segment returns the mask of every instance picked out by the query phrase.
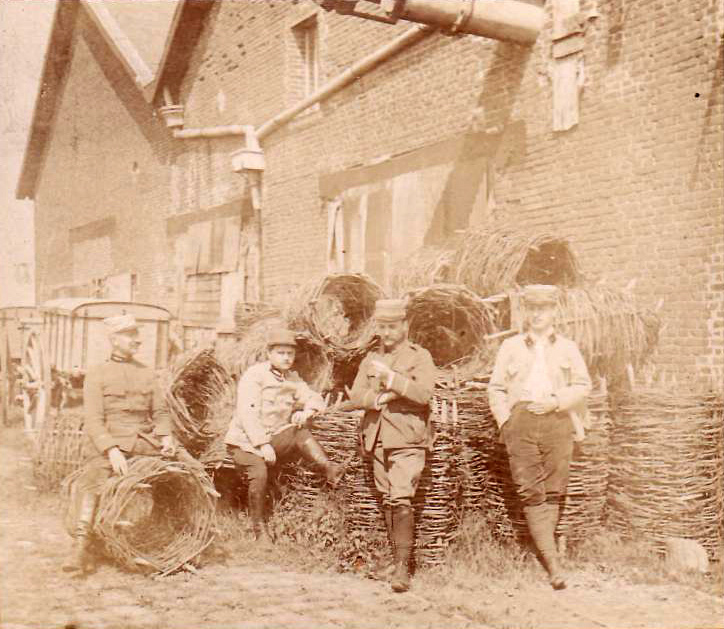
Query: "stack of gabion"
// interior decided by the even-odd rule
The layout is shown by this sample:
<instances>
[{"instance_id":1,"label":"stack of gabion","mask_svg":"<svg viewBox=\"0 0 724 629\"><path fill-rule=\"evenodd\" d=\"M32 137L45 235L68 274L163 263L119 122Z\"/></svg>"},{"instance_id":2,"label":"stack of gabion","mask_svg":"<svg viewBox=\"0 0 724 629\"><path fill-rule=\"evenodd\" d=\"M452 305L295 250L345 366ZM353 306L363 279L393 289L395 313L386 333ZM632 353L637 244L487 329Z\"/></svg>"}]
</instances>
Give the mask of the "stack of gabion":
<instances>
[{"instance_id":1,"label":"stack of gabion","mask_svg":"<svg viewBox=\"0 0 724 629\"><path fill-rule=\"evenodd\" d=\"M81 410L62 410L55 416L48 416L42 426L39 434L33 459L33 467L34 475L39 486L45 490L54 490L58 489L63 479L81 466L83 459L83 430L84 416Z\"/></svg>"},{"instance_id":2,"label":"stack of gabion","mask_svg":"<svg viewBox=\"0 0 724 629\"><path fill-rule=\"evenodd\" d=\"M723 514L721 479L724 462L722 432L724 413L721 400L711 395L672 392L671 387L637 387L620 398L611 437L610 456L610 480L608 500L608 522L625 534L637 533L646 535L660 543L667 537L689 538L700 542L714 559L720 552L720 524Z\"/></svg>"},{"instance_id":3,"label":"stack of gabion","mask_svg":"<svg viewBox=\"0 0 724 629\"><path fill-rule=\"evenodd\" d=\"M219 426L215 425L209 410L223 394L231 381L230 376L216 358L211 348L192 351L184 355L166 372L166 399L173 421L174 433L178 440L194 457L204 451L219 433Z\"/></svg>"},{"instance_id":4,"label":"stack of gabion","mask_svg":"<svg viewBox=\"0 0 724 629\"><path fill-rule=\"evenodd\" d=\"M192 566L200 554L212 542L215 517L215 491L208 476L193 466L177 461L170 461L157 457L138 456L128 460L128 474L121 476L114 475L107 480L101 491L94 533L104 545L108 553L123 565L131 569L165 575L182 568ZM74 485L71 479L67 486L71 492Z\"/></svg>"},{"instance_id":5,"label":"stack of gabion","mask_svg":"<svg viewBox=\"0 0 724 629\"><path fill-rule=\"evenodd\" d=\"M482 510L498 535L502 537L523 537L527 535L527 527L511 476L508 457L504 444L499 443L497 426L488 405L487 391L484 385L478 384L476 389L461 389L438 392L438 397L455 409L462 446L461 455L466 478L471 480L463 483L463 504L469 508ZM570 470L570 478L566 497L563 504L557 532L572 540L581 539L599 527L602 520L608 480L608 467L607 454L611 421L607 393L603 389L589 396L589 410L591 417L591 427L586 432L586 439L576 446Z\"/></svg>"},{"instance_id":6,"label":"stack of gabion","mask_svg":"<svg viewBox=\"0 0 724 629\"><path fill-rule=\"evenodd\" d=\"M463 479L460 442L456 426L434 414L432 420L437 433L437 438L420 481L413 505L416 512L417 563L421 565L429 565L443 562L445 550L455 535L458 521L458 507ZM360 415L359 411L346 412L332 411L315 422L313 432L332 460L348 465L343 483L345 518L350 530L383 532L385 528L378 495L375 489L371 460L360 458L357 452L357 426ZM305 498L304 502L311 510L324 484L323 479L304 465L287 468L287 482L293 490Z\"/></svg>"}]
</instances>

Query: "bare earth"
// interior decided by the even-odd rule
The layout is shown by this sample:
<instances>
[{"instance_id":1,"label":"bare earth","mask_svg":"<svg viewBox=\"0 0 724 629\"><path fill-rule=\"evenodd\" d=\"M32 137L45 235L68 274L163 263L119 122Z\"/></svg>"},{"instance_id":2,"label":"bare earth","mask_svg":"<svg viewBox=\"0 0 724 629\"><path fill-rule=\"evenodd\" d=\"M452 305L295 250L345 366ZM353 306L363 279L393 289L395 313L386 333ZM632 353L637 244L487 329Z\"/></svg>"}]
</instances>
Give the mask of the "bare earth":
<instances>
[{"instance_id":1,"label":"bare earth","mask_svg":"<svg viewBox=\"0 0 724 629\"><path fill-rule=\"evenodd\" d=\"M331 573L301 573L275 565L260 565L241 555L210 561L195 574L184 573L158 579L127 573L109 564L101 565L97 572L84 579L66 575L58 568L70 542L61 525L57 499L27 489L33 480L17 430L3 429L0 453L0 628L148 628L167 629L360 628L555 627L568 628L601 627L724 628L724 600L680 585L633 585L604 572L590 573L572 570L569 589L555 593L541 580L523 580L518 583L467 583L433 588L434 578L423 573L415 579L412 592L394 595L387 585L354 576Z\"/></svg>"}]
</instances>

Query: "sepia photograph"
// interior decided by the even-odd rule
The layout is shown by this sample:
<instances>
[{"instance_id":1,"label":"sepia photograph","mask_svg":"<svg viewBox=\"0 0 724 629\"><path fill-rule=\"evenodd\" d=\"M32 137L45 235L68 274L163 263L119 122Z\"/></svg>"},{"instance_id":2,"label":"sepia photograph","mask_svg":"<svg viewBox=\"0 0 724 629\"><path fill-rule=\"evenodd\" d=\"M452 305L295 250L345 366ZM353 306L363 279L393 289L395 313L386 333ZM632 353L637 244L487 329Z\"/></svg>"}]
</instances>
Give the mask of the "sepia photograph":
<instances>
[{"instance_id":1,"label":"sepia photograph","mask_svg":"<svg viewBox=\"0 0 724 629\"><path fill-rule=\"evenodd\" d=\"M0 0L0 629L724 629L724 2L720 0Z\"/></svg>"}]
</instances>

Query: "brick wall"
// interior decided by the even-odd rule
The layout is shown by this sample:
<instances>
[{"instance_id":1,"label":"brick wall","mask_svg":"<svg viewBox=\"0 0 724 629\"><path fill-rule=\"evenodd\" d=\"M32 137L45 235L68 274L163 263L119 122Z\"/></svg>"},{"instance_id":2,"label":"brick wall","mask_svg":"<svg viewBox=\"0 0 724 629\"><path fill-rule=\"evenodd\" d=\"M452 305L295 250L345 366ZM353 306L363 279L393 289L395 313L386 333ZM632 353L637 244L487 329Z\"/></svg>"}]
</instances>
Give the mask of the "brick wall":
<instances>
[{"instance_id":1,"label":"brick wall","mask_svg":"<svg viewBox=\"0 0 724 629\"><path fill-rule=\"evenodd\" d=\"M635 2L581 0L585 17L584 80L580 97L580 124L566 132L552 131L551 15L536 45L531 48L469 36L450 38L437 34L395 57L264 140L267 167L263 180L263 282L266 299L282 298L290 287L326 269L327 216L319 177L468 134L502 136L486 167L495 181L495 204L471 214L480 225L509 219L532 228L556 229L570 238L587 278L621 288L636 278L636 293L648 306L664 300L660 313L666 324L656 358L660 368L700 380L722 373L722 230L722 41L716 18L717 0L642 0ZM99 218L109 207L121 217L112 245L116 273L134 263L141 295L171 295L175 262L158 215L199 211L238 199L244 192L242 178L229 170L229 152L240 146L241 139L174 141L125 90L122 79L111 84L99 71L86 36L76 43L74 59L40 188L39 206L49 218L74 207L73 227ZM323 83L411 26L407 23L391 26L320 12L312 2L224 2L213 6L179 94L186 107L186 127L263 123L293 103L298 94L298 55L292 27L316 12L320 34L320 79ZM39 259L38 278L43 286L68 276L72 260L61 233L38 224L39 251L57 252L51 264ZM453 163L446 185L453 187L463 171ZM82 129L74 114L85 105Z\"/></svg>"},{"instance_id":2,"label":"brick wall","mask_svg":"<svg viewBox=\"0 0 724 629\"><path fill-rule=\"evenodd\" d=\"M62 93L36 194L37 299L39 303L51 297L54 288L87 282L91 278L128 272L137 274L137 300L167 305L169 296L162 280L168 265L164 220L169 196L169 163L172 157L165 125L151 116L151 110L113 57L84 13L80 10L74 37L72 59ZM112 230L96 233L91 227L113 217Z\"/></svg>"},{"instance_id":3,"label":"brick wall","mask_svg":"<svg viewBox=\"0 0 724 629\"><path fill-rule=\"evenodd\" d=\"M268 298L282 297L289 286L325 269L326 216L319 189L319 176L421 147L461 134L502 129L522 120L524 135L494 158L496 208L478 220L493 222L511 219L533 228L553 228L570 237L587 277L621 288L636 278L636 292L646 305L663 299L661 314L666 324L656 360L662 369L698 379L721 364L721 340L711 334L720 293L712 279L717 260L712 248L722 240L722 136L721 43L714 20L715 2L673 2L581 3L586 20L584 61L585 79L580 99L580 125L566 132L552 131L552 67L550 53L550 22L533 48L470 37L450 38L435 36L382 66L264 141L268 168L264 176L264 286ZM218 81L238 91L237 122L261 123L283 108L284 46L261 46L266 71L262 76L243 65ZM392 27L321 13L324 74L330 77L409 26ZM240 26L249 56L256 42L249 29L262 29L268 41L288 42L291 18L284 15L301 13L305 7L285 8L279 3L248 3L242 8L229 2L209 17L220 45L225 50L234 43L222 34ZM220 114L208 108L208 100L203 125L222 123ZM197 74L187 76L187 94L199 91Z\"/></svg>"}]
</instances>

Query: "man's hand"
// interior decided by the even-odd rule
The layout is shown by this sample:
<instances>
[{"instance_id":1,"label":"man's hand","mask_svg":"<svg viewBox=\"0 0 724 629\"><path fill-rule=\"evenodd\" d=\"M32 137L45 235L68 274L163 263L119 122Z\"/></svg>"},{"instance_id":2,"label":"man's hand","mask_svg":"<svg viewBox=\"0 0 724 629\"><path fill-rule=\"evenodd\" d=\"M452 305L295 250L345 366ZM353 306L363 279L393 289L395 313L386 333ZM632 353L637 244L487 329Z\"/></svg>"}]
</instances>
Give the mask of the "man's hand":
<instances>
[{"instance_id":1,"label":"man's hand","mask_svg":"<svg viewBox=\"0 0 724 629\"><path fill-rule=\"evenodd\" d=\"M313 417L316 413L316 411L312 409L307 409L305 410L300 410L293 413L291 419L291 423L296 426L300 428L305 427L309 419Z\"/></svg>"},{"instance_id":2,"label":"man's hand","mask_svg":"<svg viewBox=\"0 0 724 629\"><path fill-rule=\"evenodd\" d=\"M124 454L116 445L107 451L107 455L114 473L118 475L126 475L128 471L128 464Z\"/></svg>"},{"instance_id":3,"label":"man's hand","mask_svg":"<svg viewBox=\"0 0 724 629\"><path fill-rule=\"evenodd\" d=\"M386 391L377 396L376 402L376 406L380 407L400 397L395 392L391 391Z\"/></svg>"},{"instance_id":4,"label":"man's hand","mask_svg":"<svg viewBox=\"0 0 724 629\"><path fill-rule=\"evenodd\" d=\"M161 452L162 456L167 457L174 457L176 453L176 445L173 435L165 435L161 437Z\"/></svg>"},{"instance_id":5,"label":"man's hand","mask_svg":"<svg viewBox=\"0 0 724 629\"><path fill-rule=\"evenodd\" d=\"M392 369L382 362L377 360L371 360L371 370L374 375L379 378L386 388L394 372Z\"/></svg>"},{"instance_id":6,"label":"man's hand","mask_svg":"<svg viewBox=\"0 0 724 629\"><path fill-rule=\"evenodd\" d=\"M556 410L558 406L558 400L553 394L541 402L532 402L527 406L527 410L532 413L537 415L550 413Z\"/></svg>"},{"instance_id":7,"label":"man's hand","mask_svg":"<svg viewBox=\"0 0 724 629\"><path fill-rule=\"evenodd\" d=\"M272 465L276 462L276 454L274 448L269 444L265 444L261 446L261 454L267 464Z\"/></svg>"}]
</instances>

